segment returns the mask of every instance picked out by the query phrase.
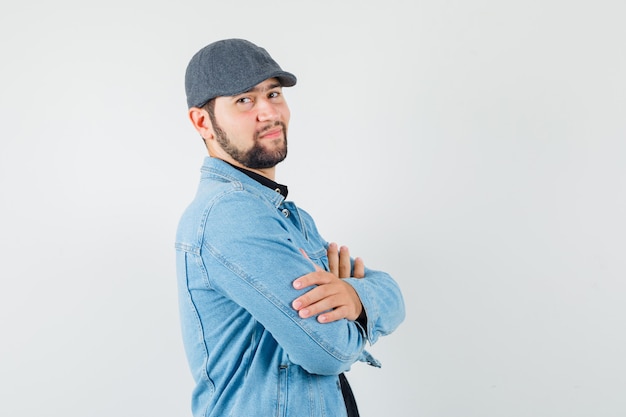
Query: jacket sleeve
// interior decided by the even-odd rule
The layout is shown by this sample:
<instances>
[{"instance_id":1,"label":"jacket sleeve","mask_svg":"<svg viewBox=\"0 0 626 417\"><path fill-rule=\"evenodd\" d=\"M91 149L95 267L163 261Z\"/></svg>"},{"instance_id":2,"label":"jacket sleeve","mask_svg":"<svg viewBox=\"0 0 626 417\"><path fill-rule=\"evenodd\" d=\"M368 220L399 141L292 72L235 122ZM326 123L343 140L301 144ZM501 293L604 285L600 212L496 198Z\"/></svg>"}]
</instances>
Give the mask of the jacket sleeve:
<instances>
[{"instance_id":1,"label":"jacket sleeve","mask_svg":"<svg viewBox=\"0 0 626 417\"><path fill-rule=\"evenodd\" d=\"M404 301L399 288L393 279L385 272L372 270L366 268L364 278L347 278L346 281L352 285L355 289L360 298L367 317L367 324L366 335L370 344L374 344L381 336L387 335L394 331L405 318L405 310Z\"/></svg>"},{"instance_id":2,"label":"jacket sleeve","mask_svg":"<svg viewBox=\"0 0 626 417\"><path fill-rule=\"evenodd\" d=\"M392 277L385 272L366 268L364 278L350 278L344 279L355 289L361 300L367 319L366 336L370 344L374 344L380 337L390 334L401 324L405 317L405 306L403 297L399 287ZM329 245L320 235L312 218L306 211L301 210L305 222L310 233L318 236L320 240L324 241L326 249ZM355 259L350 259L353 267Z\"/></svg>"},{"instance_id":3,"label":"jacket sleeve","mask_svg":"<svg viewBox=\"0 0 626 417\"><path fill-rule=\"evenodd\" d=\"M292 301L310 289L295 290L292 285L295 279L314 270L313 264L300 253L300 248L280 215L280 211L263 199L241 197L247 191L233 191L212 204L202 231L202 257L207 273L207 285L241 306L271 334L285 351L291 361L311 373L332 375L345 371L362 356L367 339L356 322L345 320L322 324L314 318L302 319L291 306ZM389 290L396 284L385 274L372 272L367 282L351 283L362 298L368 317L368 335L371 343L380 335L390 331L393 326L382 319L382 307L386 301L397 296L396 290ZM319 249L312 246L306 249L315 258L320 256ZM379 290L385 293L382 297Z\"/></svg>"}]
</instances>

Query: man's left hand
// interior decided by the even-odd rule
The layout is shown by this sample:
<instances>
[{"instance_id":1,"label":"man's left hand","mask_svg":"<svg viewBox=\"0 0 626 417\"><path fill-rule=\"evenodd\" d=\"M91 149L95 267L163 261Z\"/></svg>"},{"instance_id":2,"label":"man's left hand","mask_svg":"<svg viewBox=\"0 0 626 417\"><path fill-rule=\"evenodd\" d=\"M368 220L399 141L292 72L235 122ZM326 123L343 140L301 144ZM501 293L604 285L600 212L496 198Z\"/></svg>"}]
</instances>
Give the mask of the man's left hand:
<instances>
[{"instance_id":1,"label":"man's left hand","mask_svg":"<svg viewBox=\"0 0 626 417\"><path fill-rule=\"evenodd\" d=\"M293 308L298 311L300 317L307 318L318 315L317 320L321 323L328 323L345 318L353 321L357 319L361 313L363 308L359 296L351 285L341 279L350 277L350 255L349 250L345 245L338 249L336 243L330 243L328 253L330 272L322 270L319 266L315 265L316 271L305 275L295 280L293 284L294 288L300 289L312 286L317 286L296 299L292 304ZM354 263L352 278L364 278L364 262L358 257Z\"/></svg>"}]
</instances>

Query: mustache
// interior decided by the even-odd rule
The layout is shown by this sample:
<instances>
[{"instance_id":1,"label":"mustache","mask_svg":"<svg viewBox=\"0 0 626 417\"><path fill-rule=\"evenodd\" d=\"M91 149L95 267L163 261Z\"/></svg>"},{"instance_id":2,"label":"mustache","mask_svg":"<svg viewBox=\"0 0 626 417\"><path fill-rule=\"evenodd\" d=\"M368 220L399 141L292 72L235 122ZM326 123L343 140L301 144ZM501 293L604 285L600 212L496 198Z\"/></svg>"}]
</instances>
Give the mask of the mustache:
<instances>
[{"instance_id":1,"label":"mustache","mask_svg":"<svg viewBox=\"0 0 626 417\"><path fill-rule=\"evenodd\" d=\"M263 134L269 130L279 126L282 128L284 134L285 130L286 132L286 127L284 123L280 121L276 121L271 124L269 124L265 126L256 132L256 136L259 136Z\"/></svg>"}]
</instances>

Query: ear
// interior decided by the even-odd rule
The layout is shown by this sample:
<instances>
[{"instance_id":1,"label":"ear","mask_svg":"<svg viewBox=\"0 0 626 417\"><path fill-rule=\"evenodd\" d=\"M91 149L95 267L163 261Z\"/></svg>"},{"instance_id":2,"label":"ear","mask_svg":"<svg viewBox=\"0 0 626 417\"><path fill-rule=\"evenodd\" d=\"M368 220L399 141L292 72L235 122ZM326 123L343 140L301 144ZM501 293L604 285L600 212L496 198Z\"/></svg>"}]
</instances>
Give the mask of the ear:
<instances>
[{"instance_id":1,"label":"ear","mask_svg":"<svg viewBox=\"0 0 626 417\"><path fill-rule=\"evenodd\" d=\"M197 107L193 107L188 110L188 115L191 122L194 127L198 132L205 140L213 138L214 136L212 125L207 111L203 109Z\"/></svg>"}]
</instances>

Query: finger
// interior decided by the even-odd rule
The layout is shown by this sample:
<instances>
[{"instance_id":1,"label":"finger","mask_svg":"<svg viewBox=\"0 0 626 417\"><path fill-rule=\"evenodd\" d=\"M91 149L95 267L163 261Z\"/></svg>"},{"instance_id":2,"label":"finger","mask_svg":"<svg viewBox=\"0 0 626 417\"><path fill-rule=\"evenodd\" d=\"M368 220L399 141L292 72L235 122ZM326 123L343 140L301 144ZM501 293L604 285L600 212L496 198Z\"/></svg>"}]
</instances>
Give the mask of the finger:
<instances>
[{"instance_id":1,"label":"finger","mask_svg":"<svg viewBox=\"0 0 626 417\"><path fill-rule=\"evenodd\" d=\"M316 271L304 275L294 280L293 285L294 289L302 289L310 286L317 285L321 285L325 284L330 283L332 278L337 279L334 275L328 272L322 270L318 268Z\"/></svg>"},{"instance_id":2,"label":"finger","mask_svg":"<svg viewBox=\"0 0 626 417\"><path fill-rule=\"evenodd\" d=\"M350 313L351 309L347 306L341 306L336 308L331 311L324 312L317 317L318 322L323 323L328 323L343 319L354 321L358 318L362 310L362 305L357 312Z\"/></svg>"},{"instance_id":3,"label":"finger","mask_svg":"<svg viewBox=\"0 0 626 417\"><path fill-rule=\"evenodd\" d=\"M311 305L305 308L298 310L299 316L304 319L317 316L319 315L328 314L335 310L327 306L334 301L330 299L324 299L319 302Z\"/></svg>"},{"instance_id":4,"label":"finger","mask_svg":"<svg viewBox=\"0 0 626 417\"><path fill-rule=\"evenodd\" d=\"M330 272L339 277L339 255L337 247L337 244L333 242L329 244L327 251Z\"/></svg>"},{"instance_id":5,"label":"finger","mask_svg":"<svg viewBox=\"0 0 626 417\"><path fill-rule=\"evenodd\" d=\"M325 312L317 317L318 322L323 323L329 323L340 320L346 318L348 309L346 307L342 306L331 311Z\"/></svg>"},{"instance_id":6,"label":"finger","mask_svg":"<svg viewBox=\"0 0 626 417\"><path fill-rule=\"evenodd\" d=\"M350 277L351 267L350 258L350 254L349 250L347 246L341 246L339 254L339 268L338 270L339 274L339 278L346 278Z\"/></svg>"},{"instance_id":7,"label":"finger","mask_svg":"<svg viewBox=\"0 0 626 417\"><path fill-rule=\"evenodd\" d=\"M331 287L333 285L327 285L315 287L293 301L292 307L299 312L300 317L307 318L339 306L346 301L336 294L336 289Z\"/></svg>"},{"instance_id":8,"label":"finger","mask_svg":"<svg viewBox=\"0 0 626 417\"><path fill-rule=\"evenodd\" d=\"M365 271L364 262L361 257L357 257L354 261L353 273L352 276L356 278L361 278L365 277Z\"/></svg>"},{"instance_id":9,"label":"finger","mask_svg":"<svg viewBox=\"0 0 626 417\"><path fill-rule=\"evenodd\" d=\"M329 302L335 307L331 309L322 308L317 318L320 323L327 323L343 319L353 321L357 320L363 309L363 307L358 297L352 300L343 297L339 295L332 296L334 297L329 297ZM319 304L322 305L322 300L320 303L316 304L310 308L311 310ZM319 312L312 312L311 316L313 316Z\"/></svg>"}]
</instances>

